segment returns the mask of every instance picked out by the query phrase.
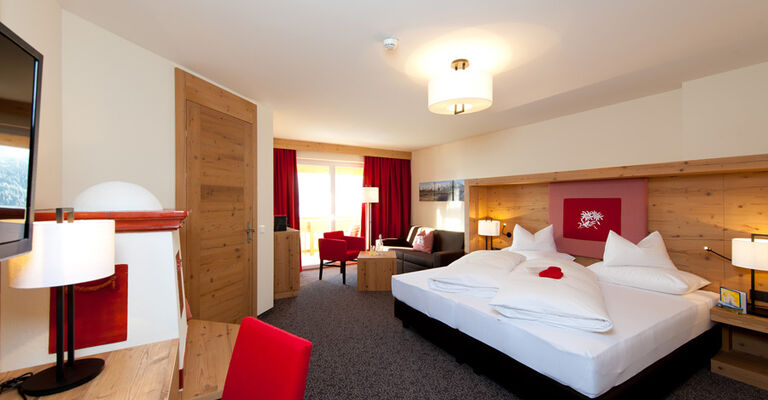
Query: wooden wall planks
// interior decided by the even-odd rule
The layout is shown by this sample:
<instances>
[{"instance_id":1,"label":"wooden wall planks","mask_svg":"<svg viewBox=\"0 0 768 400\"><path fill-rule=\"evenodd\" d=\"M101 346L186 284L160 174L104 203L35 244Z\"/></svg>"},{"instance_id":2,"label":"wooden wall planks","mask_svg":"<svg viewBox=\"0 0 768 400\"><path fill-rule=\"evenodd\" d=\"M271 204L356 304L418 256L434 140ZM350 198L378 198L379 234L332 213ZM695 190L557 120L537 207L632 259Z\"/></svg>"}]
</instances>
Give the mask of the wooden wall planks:
<instances>
[{"instance_id":1,"label":"wooden wall planks","mask_svg":"<svg viewBox=\"0 0 768 400\"><path fill-rule=\"evenodd\" d=\"M408 151L403 151L375 148L316 142L303 141L278 138L274 138L273 143L273 148L290 149L300 151L305 151L325 153L350 154L354 155L404 159L410 160L412 157L412 153Z\"/></svg>"},{"instance_id":2,"label":"wooden wall planks","mask_svg":"<svg viewBox=\"0 0 768 400\"><path fill-rule=\"evenodd\" d=\"M657 178L651 178L648 182L648 228L650 232L658 230L664 238L670 256L679 269L695 273L706 278L713 283L705 288L716 292L725 279L724 270L725 262L719 258L703 251L704 246L709 246L721 254L725 246L723 240L724 205L723 174L717 175L703 175Z\"/></svg>"},{"instance_id":3,"label":"wooden wall planks","mask_svg":"<svg viewBox=\"0 0 768 400\"><path fill-rule=\"evenodd\" d=\"M648 231L658 230L664 238L671 258L680 269L695 273L712 281L705 289L716 291L721 285L745 291L750 286L749 270L735 267L703 250L704 245L730 257L730 240L735 237L747 237L752 233L768 233L768 172L715 173L704 175L697 170L697 174L674 176L650 177L648 183ZM548 183L474 186L469 187L468 223L470 251L484 248L484 239L477 235L477 219L488 217L504 222L510 231L517 222L533 232L548 225ZM760 272L757 278L758 290L768 290L768 273ZM501 248L511 245L511 239L501 236L494 239L494 247ZM597 260L580 257L576 261L588 265Z\"/></svg>"}]
</instances>

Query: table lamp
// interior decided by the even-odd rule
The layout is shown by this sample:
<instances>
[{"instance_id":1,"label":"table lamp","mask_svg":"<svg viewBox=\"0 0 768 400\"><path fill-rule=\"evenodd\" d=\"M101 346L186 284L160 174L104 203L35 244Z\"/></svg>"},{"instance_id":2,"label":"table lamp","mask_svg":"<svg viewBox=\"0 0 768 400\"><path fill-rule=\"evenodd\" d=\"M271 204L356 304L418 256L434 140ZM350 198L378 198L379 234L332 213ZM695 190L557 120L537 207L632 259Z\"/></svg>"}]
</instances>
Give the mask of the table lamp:
<instances>
[{"instance_id":1,"label":"table lamp","mask_svg":"<svg viewBox=\"0 0 768 400\"><path fill-rule=\"evenodd\" d=\"M485 236L486 242L486 250L489 250L488 243L488 239L490 236L490 247L491 251L493 248L492 240L494 236L499 236L500 232L500 222L488 219L484 220L478 220L478 235Z\"/></svg>"},{"instance_id":2,"label":"table lamp","mask_svg":"<svg viewBox=\"0 0 768 400\"><path fill-rule=\"evenodd\" d=\"M25 380L19 388L22 393L33 396L42 396L62 392L84 384L94 378L103 370L104 360L96 358L74 360L74 285L80 283L108 277L114 274L115 232L115 224L113 220L88 220L74 221L74 212L70 209L56 209L57 221L34 222L32 249L30 253L9 260L9 282L11 287L23 289L55 287L56 307L56 365L40 372ZM64 328L65 286L67 303L67 363L64 362ZM64 222L63 215L68 210L68 221Z\"/></svg>"},{"instance_id":3,"label":"table lamp","mask_svg":"<svg viewBox=\"0 0 768 400\"><path fill-rule=\"evenodd\" d=\"M768 235L762 234L752 234L750 238L736 238L732 239L732 265L751 270L751 288L749 292L749 298L748 313L766 317L768 317L768 309L756 306L755 301L768 302L768 292L755 290L755 270L768 271L768 240L764 239L758 239L759 237L768 238Z\"/></svg>"},{"instance_id":4,"label":"table lamp","mask_svg":"<svg viewBox=\"0 0 768 400\"><path fill-rule=\"evenodd\" d=\"M366 250L370 250L370 244L372 239L370 230L371 226L371 203L379 203L379 187L362 187L362 200L366 207Z\"/></svg>"}]
</instances>

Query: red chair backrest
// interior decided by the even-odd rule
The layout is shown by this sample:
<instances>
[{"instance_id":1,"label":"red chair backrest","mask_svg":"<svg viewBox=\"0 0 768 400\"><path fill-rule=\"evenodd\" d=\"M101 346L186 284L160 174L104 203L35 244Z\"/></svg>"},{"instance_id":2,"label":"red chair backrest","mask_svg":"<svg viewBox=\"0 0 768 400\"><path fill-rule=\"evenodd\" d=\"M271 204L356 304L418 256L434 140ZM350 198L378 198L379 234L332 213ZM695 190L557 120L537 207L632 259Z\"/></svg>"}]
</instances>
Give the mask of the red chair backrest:
<instances>
[{"instance_id":1,"label":"red chair backrest","mask_svg":"<svg viewBox=\"0 0 768 400\"><path fill-rule=\"evenodd\" d=\"M245 317L241 323L227 374L222 396L222 400L259 399L282 400L303 400L312 346L311 342L260 321L253 317Z\"/></svg>"},{"instance_id":2,"label":"red chair backrest","mask_svg":"<svg viewBox=\"0 0 768 400\"><path fill-rule=\"evenodd\" d=\"M329 239L344 239L344 232L342 231L334 231L330 232L325 232L323 235L324 238Z\"/></svg>"}]
</instances>

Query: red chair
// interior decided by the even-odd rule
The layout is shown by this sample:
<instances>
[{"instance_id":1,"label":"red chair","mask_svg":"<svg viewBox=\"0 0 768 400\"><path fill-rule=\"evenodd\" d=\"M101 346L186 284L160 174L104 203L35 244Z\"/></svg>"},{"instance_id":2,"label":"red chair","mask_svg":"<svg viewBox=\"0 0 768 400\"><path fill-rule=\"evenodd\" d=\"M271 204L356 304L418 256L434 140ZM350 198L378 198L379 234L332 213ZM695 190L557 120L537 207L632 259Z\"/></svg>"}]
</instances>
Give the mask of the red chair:
<instances>
[{"instance_id":1,"label":"red chair","mask_svg":"<svg viewBox=\"0 0 768 400\"><path fill-rule=\"evenodd\" d=\"M245 317L241 323L226 378L221 400L259 399L294 400L303 399L305 390L312 344L308 341L251 317Z\"/></svg>"},{"instance_id":2,"label":"red chair","mask_svg":"<svg viewBox=\"0 0 768 400\"><path fill-rule=\"evenodd\" d=\"M334 262L338 262L341 269L343 284L346 284L346 262L351 261L356 259L360 251L365 250L365 241L362 237L344 236L343 231L324 232L323 238L318 239L318 243L320 262L319 279L322 280L323 266L336 266L324 263L324 261Z\"/></svg>"}]
</instances>

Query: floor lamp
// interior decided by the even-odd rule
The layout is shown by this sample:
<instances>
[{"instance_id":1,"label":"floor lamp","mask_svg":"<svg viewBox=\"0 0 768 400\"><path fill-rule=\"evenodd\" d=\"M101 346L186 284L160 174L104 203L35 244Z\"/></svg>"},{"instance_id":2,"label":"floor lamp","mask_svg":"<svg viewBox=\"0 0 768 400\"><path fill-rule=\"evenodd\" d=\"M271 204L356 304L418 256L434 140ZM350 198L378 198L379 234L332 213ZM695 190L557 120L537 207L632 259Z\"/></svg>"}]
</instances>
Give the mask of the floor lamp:
<instances>
[{"instance_id":1,"label":"floor lamp","mask_svg":"<svg viewBox=\"0 0 768 400\"><path fill-rule=\"evenodd\" d=\"M35 222L33 230L32 249L30 253L9 260L9 282L11 287L25 289L54 287L57 300L56 319L56 365L41 371L25 380L19 388L22 393L33 396L43 396L62 392L84 384L99 375L104 367L104 360L97 358L90 358L75 360L74 321L74 285L80 283L108 277L114 274L115 254L115 220L86 220L74 221L72 209L67 209L69 213L68 223L63 221L64 209L56 209L57 221ZM67 361L64 363L64 319L65 297L67 313Z\"/></svg>"},{"instance_id":2,"label":"floor lamp","mask_svg":"<svg viewBox=\"0 0 768 400\"><path fill-rule=\"evenodd\" d=\"M363 187L362 196L362 200L366 207L366 250L370 250L370 244L372 239L370 230L371 226L371 204L379 202L379 187Z\"/></svg>"}]
</instances>

